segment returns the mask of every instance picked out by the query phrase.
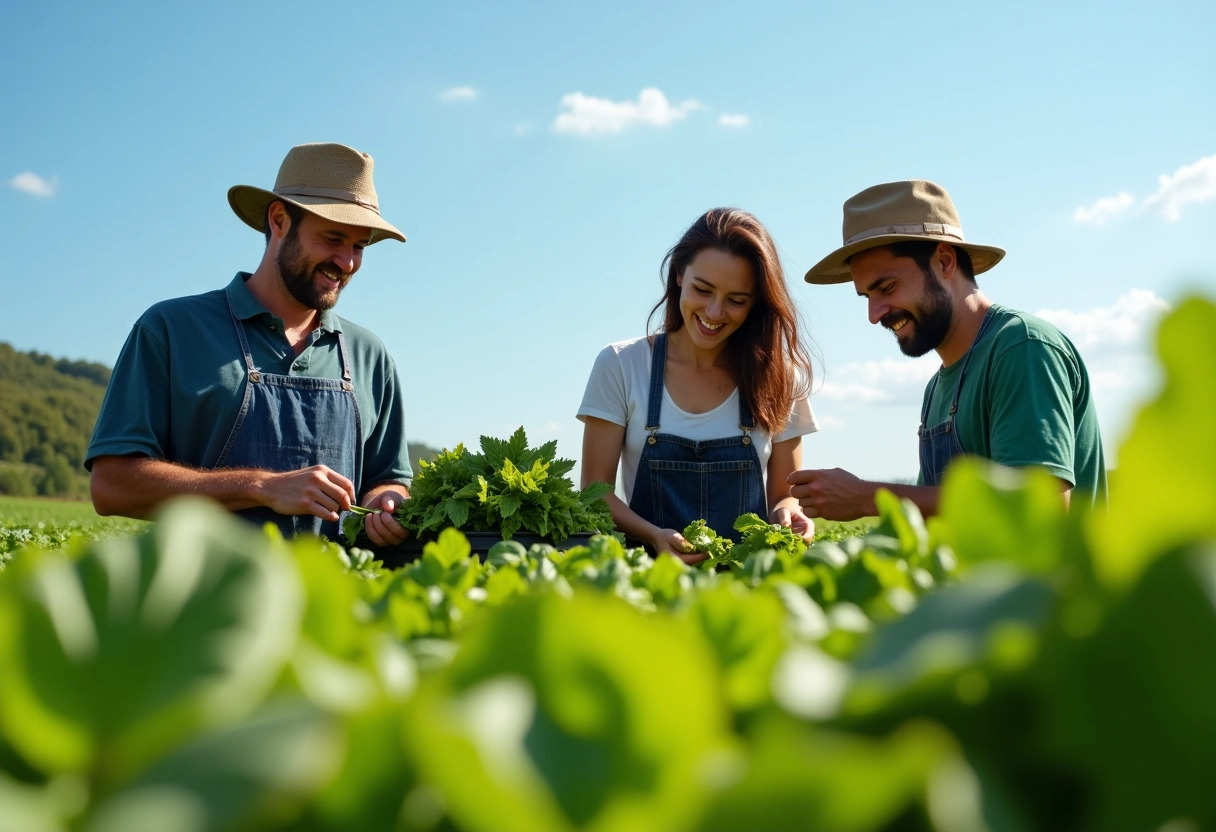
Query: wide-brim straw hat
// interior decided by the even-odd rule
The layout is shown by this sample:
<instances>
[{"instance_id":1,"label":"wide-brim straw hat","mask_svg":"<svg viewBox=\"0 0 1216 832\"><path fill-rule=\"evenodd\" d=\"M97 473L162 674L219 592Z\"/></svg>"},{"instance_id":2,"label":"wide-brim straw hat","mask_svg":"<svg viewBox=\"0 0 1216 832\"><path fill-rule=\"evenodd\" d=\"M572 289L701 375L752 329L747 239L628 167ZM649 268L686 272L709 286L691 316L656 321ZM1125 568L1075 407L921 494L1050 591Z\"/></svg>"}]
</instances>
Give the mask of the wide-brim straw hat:
<instances>
[{"instance_id":1,"label":"wide-brim straw hat","mask_svg":"<svg viewBox=\"0 0 1216 832\"><path fill-rule=\"evenodd\" d=\"M877 185L862 191L845 202L843 212L843 245L809 269L804 278L810 284L829 284L851 281L848 259L856 253L883 245L913 240L931 240L949 243L967 251L971 258L974 274L982 273L997 264L1006 255L1002 248L966 242L958 215L946 189L926 180L909 180Z\"/></svg>"},{"instance_id":2,"label":"wide-brim straw hat","mask_svg":"<svg viewBox=\"0 0 1216 832\"><path fill-rule=\"evenodd\" d=\"M372 175L374 163L370 155L338 143L311 143L294 146L283 159L273 191L247 185L236 185L228 190L228 201L239 218L254 229L265 233L266 211L272 201L283 200L328 220L369 229L368 245L389 238L405 242L406 238L399 230L381 217Z\"/></svg>"}]
</instances>

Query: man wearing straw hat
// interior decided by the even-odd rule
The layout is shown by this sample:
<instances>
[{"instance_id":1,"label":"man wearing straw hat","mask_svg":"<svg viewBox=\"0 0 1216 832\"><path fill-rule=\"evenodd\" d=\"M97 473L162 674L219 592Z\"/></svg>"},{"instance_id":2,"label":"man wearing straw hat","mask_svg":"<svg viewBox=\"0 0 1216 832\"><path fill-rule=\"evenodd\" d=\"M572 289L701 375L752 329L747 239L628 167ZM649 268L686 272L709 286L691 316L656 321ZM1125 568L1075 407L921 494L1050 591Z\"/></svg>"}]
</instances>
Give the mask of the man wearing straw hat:
<instances>
[{"instance_id":1,"label":"man wearing straw hat","mask_svg":"<svg viewBox=\"0 0 1216 832\"><path fill-rule=\"evenodd\" d=\"M392 510L406 498L412 475L405 436L403 399L394 362L378 337L332 312L342 290L360 266L364 247L386 239L405 241L403 234L380 216L371 156L340 144L322 143L294 146L283 160L273 192L244 184L229 189L228 201L240 220L266 235L266 249L253 273L240 272L224 289L154 304L135 324L115 365L87 455L93 501L98 513L147 518L167 499L187 493L208 496L255 523L274 522L288 537L305 531L337 539L339 514L356 503L385 510L368 518L367 531L373 543L385 545L402 541L407 533L392 519Z\"/></svg>"},{"instance_id":2,"label":"man wearing straw hat","mask_svg":"<svg viewBox=\"0 0 1216 832\"><path fill-rule=\"evenodd\" d=\"M1074 346L1053 324L992 302L979 290L974 276L994 267L1006 253L1002 249L965 241L957 212L943 187L918 179L872 186L851 198L844 204L843 245L809 270L804 279L815 284L851 283L868 304L869 320L892 331L902 352L914 358L934 349L943 363L924 391L919 430L920 471L917 486L865 481L842 469L795 471L788 480L808 516L845 521L875 514L874 494L881 487L914 501L925 515L936 513L941 480L949 462L960 454L974 454L1013 467L1041 466L1058 478L1065 501L1092 504L1105 500L1106 478L1100 433L1086 368Z\"/></svg>"}]
</instances>

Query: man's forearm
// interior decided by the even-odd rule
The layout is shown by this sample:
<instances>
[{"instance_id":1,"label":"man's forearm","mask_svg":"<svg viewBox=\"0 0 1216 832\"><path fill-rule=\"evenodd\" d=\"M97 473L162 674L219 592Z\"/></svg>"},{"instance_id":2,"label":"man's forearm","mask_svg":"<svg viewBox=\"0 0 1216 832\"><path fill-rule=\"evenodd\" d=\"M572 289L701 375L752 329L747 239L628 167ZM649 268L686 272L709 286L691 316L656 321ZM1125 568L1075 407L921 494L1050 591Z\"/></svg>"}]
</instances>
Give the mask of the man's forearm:
<instances>
[{"instance_id":1,"label":"man's forearm","mask_svg":"<svg viewBox=\"0 0 1216 832\"><path fill-rule=\"evenodd\" d=\"M147 457L130 457L109 456L96 459L91 472L90 489L95 509L100 515L119 515L148 520L164 502L177 496L192 495L205 496L218 502L232 511L264 504L258 495L263 491L268 472L255 469L200 470L164 460Z\"/></svg>"},{"instance_id":2,"label":"man's forearm","mask_svg":"<svg viewBox=\"0 0 1216 832\"><path fill-rule=\"evenodd\" d=\"M884 488L892 492L898 497L911 500L925 517L936 515L939 509L939 500L941 490L939 486L914 485L891 483L873 483L875 494L879 488ZM871 506L871 514L877 514L877 506Z\"/></svg>"}]
</instances>

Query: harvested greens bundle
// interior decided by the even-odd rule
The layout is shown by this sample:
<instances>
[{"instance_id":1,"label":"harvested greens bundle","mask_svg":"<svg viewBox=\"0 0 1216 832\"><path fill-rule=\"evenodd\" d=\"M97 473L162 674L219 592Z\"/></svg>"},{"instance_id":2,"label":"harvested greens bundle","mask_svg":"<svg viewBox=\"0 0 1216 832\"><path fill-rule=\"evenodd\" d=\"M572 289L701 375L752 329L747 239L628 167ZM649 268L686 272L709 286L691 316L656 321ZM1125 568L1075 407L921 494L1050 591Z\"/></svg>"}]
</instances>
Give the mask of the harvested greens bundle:
<instances>
[{"instance_id":1,"label":"harvested greens bundle","mask_svg":"<svg viewBox=\"0 0 1216 832\"><path fill-rule=\"evenodd\" d=\"M460 443L451 451L444 449L433 462L423 461L411 485L409 498L394 511L394 518L417 537L425 537L449 526L466 531L495 531L507 539L522 530L559 542L576 533L591 531L610 533L615 529L605 495L612 491L612 486L598 481L579 492L565 475L573 469L575 461L555 458L557 444L554 440L534 449L528 447L525 431L521 426L507 441L484 436L480 438L481 453L471 453ZM363 531L369 509L355 508L344 522L344 537L352 544Z\"/></svg>"},{"instance_id":2,"label":"harvested greens bundle","mask_svg":"<svg viewBox=\"0 0 1216 832\"><path fill-rule=\"evenodd\" d=\"M703 568L712 568L722 564L741 567L753 553L767 549L784 551L796 556L801 555L808 547L801 536L787 527L767 522L754 513L747 513L739 517L732 526L743 535L740 543L734 543L731 539L721 537L702 520L696 520L684 529L683 535L693 547L693 552L707 554L711 557L700 564Z\"/></svg>"}]
</instances>

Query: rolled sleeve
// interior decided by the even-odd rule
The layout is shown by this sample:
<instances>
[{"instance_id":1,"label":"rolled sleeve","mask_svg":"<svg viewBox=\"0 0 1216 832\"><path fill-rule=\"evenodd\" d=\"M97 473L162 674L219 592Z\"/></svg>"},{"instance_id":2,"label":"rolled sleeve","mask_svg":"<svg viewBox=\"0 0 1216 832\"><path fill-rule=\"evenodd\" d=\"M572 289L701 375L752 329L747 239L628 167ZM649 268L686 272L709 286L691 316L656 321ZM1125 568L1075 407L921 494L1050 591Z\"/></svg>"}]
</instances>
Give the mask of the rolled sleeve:
<instances>
[{"instance_id":1,"label":"rolled sleeve","mask_svg":"<svg viewBox=\"0 0 1216 832\"><path fill-rule=\"evenodd\" d=\"M991 445L991 458L1002 464L1015 467L1042 466L1061 479L1075 485L1075 434L1069 362L1058 348L1037 340L1029 340L1001 354L997 363L998 373L1006 382L1000 387L1000 397L993 402Z\"/></svg>"},{"instance_id":2,"label":"rolled sleeve","mask_svg":"<svg viewBox=\"0 0 1216 832\"><path fill-rule=\"evenodd\" d=\"M374 379L376 408L373 421L364 441L364 468L361 494L380 483L397 482L408 486L412 483L413 473L409 458L405 424L405 406L403 393L394 361L386 353L379 365Z\"/></svg>"},{"instance_id":3,"label":"rolled sleeve","mask_svg":"<svg viewBox=\"0 0 1216 832\"><path fill-rule=\"evenodd\" d=\"M96 457L114 455L138 455L166 459L170 434L168 350L165 343L141 321L136 323L122 349L110 378L86 456L85 467L90 470Z\"/></svg>"},{"instance_id":4,"label":"rolled sleeve","mask_svg":"<svg viewBox=\"0 0 1216 832\"><path fill-rule=\"evenodd\" d=\"M620 356L615 347L610 345L602 350L597 356L587 383L582 401L575 417L584 422L587 417L597 418L625 427L628 421L628 407L625 375Z\"/></svg>"}]
</instances>

